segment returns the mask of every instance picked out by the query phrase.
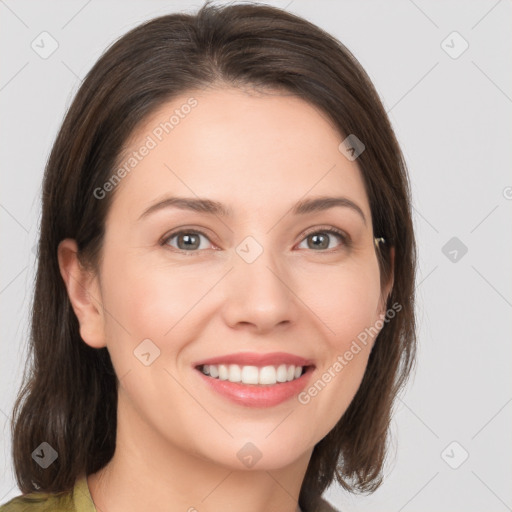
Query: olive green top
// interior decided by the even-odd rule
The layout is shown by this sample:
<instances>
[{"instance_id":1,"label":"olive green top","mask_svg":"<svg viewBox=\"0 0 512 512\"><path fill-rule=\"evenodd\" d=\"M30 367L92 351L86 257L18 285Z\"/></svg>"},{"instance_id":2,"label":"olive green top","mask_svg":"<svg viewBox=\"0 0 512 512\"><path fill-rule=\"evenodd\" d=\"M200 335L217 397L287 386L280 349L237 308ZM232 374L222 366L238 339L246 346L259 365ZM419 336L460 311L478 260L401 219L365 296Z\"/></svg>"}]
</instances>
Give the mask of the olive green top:
<instances>
[{"instance_id":1,"label":"olive green top","mask_svg":"<svg viewBox=\"0 0 512 512\"><path fill-rule=\"evenodd\" d=\"M55 493L47 493L35 492L15 497L3 505L0 505L0 512L97 512L89 490L86 477L82 476L76 480L76 483L71 492ZM326 501L321 499L317 512L339 512Z\"/></svg>"},{"instance_id":2,"label":"olive green top","mask_svg":"<svg viewBox=\"0 0 512 512\"><path fill-rule=\"evenodd\" d=\"M84 476L78 478L71 492L57 493L45 493L35 492L15 497L5 504L0 506L0 512L97 512L90 494L86 477Z\"/></svg>"}]
</instances>

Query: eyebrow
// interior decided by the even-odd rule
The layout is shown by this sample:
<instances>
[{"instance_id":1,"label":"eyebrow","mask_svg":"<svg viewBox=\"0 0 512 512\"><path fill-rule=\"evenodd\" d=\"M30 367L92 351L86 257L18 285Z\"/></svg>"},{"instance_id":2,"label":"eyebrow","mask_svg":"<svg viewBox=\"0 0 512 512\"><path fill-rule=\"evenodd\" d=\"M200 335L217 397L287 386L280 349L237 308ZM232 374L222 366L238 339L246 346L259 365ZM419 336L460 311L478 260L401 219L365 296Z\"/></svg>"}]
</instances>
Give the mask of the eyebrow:
<instances>
[{"instance_id":1,"label":"eyebrow","mask_svg":"<svg viewBox=\"0 0 512 512\"><path fill-rule=\"evenodd\" d=\"M221 203L213 200L200 198L174 197L168 197L150 206L140 215L139 220L157 211L167 208L175 208L205 213L222 217L232 217L232 209ZM293 215L303 215L327 210L336 207L348 208L359 214L366 226L366 218L362 210L356 203L349 199L344 197L338 197L320 196L322 197L311 198L300 201L294 205L291 211Z\"/></svg>"}]
</instances>

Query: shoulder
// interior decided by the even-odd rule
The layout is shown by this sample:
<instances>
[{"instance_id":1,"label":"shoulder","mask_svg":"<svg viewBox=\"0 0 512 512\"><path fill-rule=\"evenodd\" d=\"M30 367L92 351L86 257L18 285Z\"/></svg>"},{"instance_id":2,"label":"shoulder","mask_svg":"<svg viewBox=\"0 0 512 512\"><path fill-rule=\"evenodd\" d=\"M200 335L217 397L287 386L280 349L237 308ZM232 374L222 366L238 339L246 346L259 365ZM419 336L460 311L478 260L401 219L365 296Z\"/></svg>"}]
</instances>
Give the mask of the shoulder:
<instances>
[{"instance_id":1,"label":"shoulder","mask_svg":"<svg viewBox=\"0 0 512 512\"><path fill-rule=\"evenodd\" d=\"M73 489L57 493L52 493L34 492L17 496L6 503L0 506L0 512L96 512L92 499L90 495L85 476L78 478Z\"/></svg>"},{"instance_id":2,"label":"shoulder","mask_svg":"<svg viewBox=\"0 0 512 512\"><path fill-rule=\"evenodd\" d=\"M0 506L0 512L68 512L75 509L73 507L70 493L57 493L59 494L33 492L15 497L8 502Z\"/></svg>"}]
</instances>

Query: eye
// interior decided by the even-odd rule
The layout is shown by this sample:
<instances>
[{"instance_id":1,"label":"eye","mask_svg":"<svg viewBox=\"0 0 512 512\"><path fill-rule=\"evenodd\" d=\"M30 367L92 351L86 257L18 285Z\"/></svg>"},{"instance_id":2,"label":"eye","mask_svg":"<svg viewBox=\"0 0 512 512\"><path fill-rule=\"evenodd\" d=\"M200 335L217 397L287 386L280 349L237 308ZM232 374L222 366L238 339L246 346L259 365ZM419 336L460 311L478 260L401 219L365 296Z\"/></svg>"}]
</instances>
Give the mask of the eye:
<instances>
[{"instance_id":1,"label":"eye","mask_svg":"<svg viewBox=\"0 0 512 512\"><path fill-rule=\"evenodd\" d=\"M203 233L199 231L187 230L183 230L172 234L167 237L162 241L162 245L168 245L182 251L189 251L195 252L195 250L203 249L207 249L208 244L201 244L201 237L207 240L209 240L207 236ZM169 242L175 238L177 246Z\"/></svg>"},{"instance_id":2,"label":"eye","mask_svg":"<svg viewBox=\"0 0 512 512\"><path fill-rule=\"evenodd\" d=\"M332 249L331 242L332 238L335 237L341 242L341 245L349 246L349 239L347 235L340 230L330 227L331 228L321 229L316 228L316 230L307 233L303 242L302 243L306 242L308 247L306 247L317 251L327 249Z\"/></svg>"}]
</instances>

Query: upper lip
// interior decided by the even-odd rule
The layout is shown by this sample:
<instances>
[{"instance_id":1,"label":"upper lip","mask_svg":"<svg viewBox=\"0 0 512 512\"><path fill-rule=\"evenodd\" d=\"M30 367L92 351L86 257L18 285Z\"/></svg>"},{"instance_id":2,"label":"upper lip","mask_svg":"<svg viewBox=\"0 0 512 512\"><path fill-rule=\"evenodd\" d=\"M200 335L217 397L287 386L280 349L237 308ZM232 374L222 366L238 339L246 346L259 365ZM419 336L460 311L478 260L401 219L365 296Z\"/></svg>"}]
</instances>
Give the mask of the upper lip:
<instances>
[{"instance_id":1,"label":"upper lip","mask_svg":"<svg viewBox=\"0 0 512 512\"><path fill-rule=\"evenodd\" d=\"M242 366L256 366L260 367L267 366L278 366L282 364L301 366L309 366L313 365L313 361L293 354L282 352L264 353L242 352L223 355L199 361L193 364L194 367L205 365L232 364L236 364Z\"/></svg>"}]
</instances>

